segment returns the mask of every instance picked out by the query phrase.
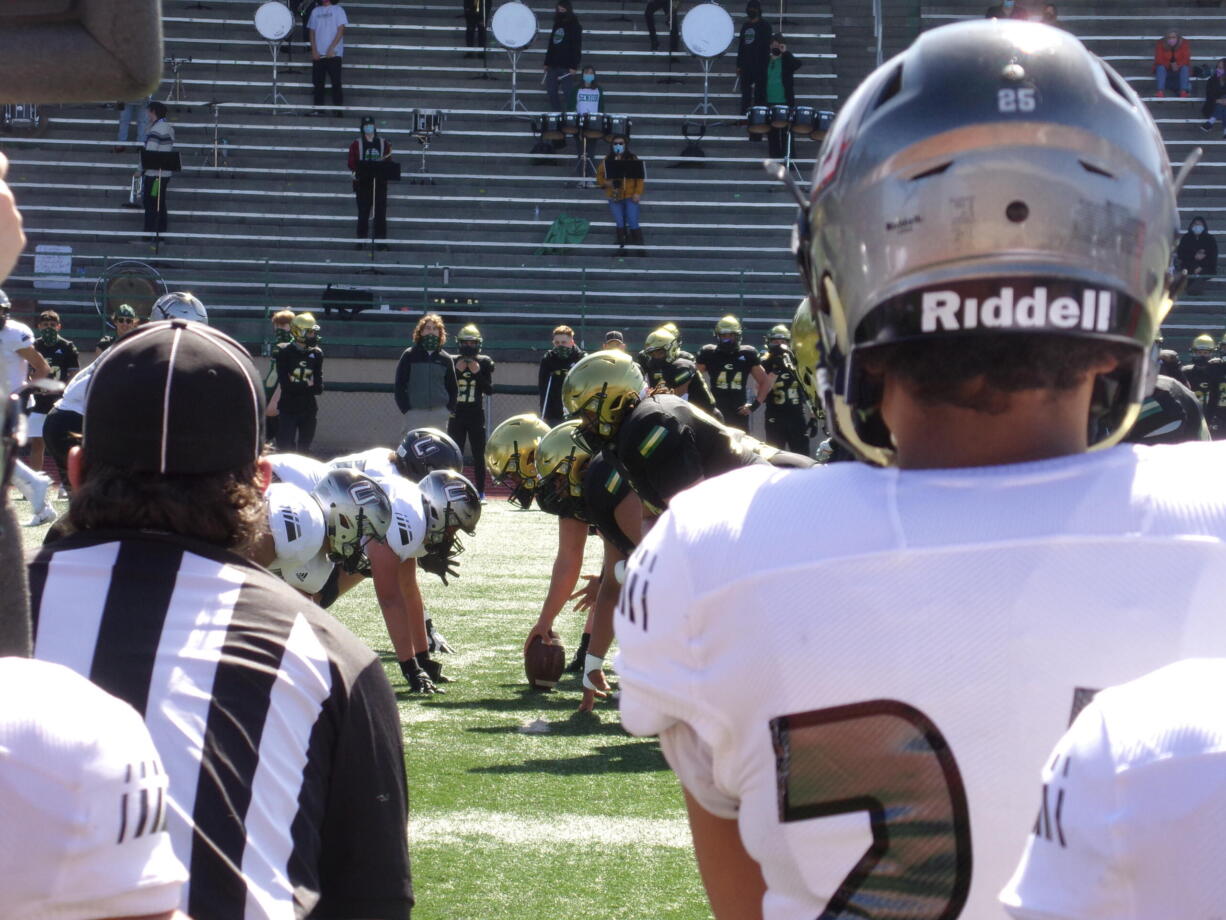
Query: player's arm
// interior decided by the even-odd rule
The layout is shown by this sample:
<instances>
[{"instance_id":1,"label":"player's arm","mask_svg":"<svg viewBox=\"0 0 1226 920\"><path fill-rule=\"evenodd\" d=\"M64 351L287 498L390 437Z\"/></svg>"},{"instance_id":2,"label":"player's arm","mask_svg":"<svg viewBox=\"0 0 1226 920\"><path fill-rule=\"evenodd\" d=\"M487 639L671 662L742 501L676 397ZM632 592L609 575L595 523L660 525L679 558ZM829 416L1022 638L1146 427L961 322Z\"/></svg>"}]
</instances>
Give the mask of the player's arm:
<instances>
[{"instance_id":1,"label":"player's arm","mask_svg":"<svg viewBox=\"0 0 1226 920\"><path fill-rule=\"evenodd\" d=\"M382 543L372 542L365 548L371 563L371 573L376 595L391 641L399 659L403 661L412 656L414 652L412 633L409 624L409 614L402 589L402 562L391 549ZM412 565L414 585L416 566L414 560L407 560Z\"/></svg>"},{"instance_id":2,"label":"player's arm","mask_svg":"<svg viewBox=\"0 0 1226 920\"><path fill-rule=\"evenodd\" d=\"M51 374L51 367L41 353L34 346L29 346L15 350L16 354L28 362L32 379L39 380L49 378Z\"/></svg>"},{"instance_id":3,"label":"player's arm","mask_svg":"<svg viewBox=\"0 0 1226 920\"><path fill-rule=\"evenodd\" d=\"M752 380L756 381L757 387L755 397L755 401L760 405L765 403L775 379L775 375L768 375L761 364L757 364L750 368L750 376Z\"/></svg>"},{"instance_id":4,"label":"player's arm","mask_svg":"<svg viewBox=\"0 0 1226 920\"><path fill-rule=\"evenodd\" d=\"M573 591L580 574L587 537L587 524L573 518L559 518L558 547L551 575L549 588L540 613L524 644L525 651L535 637L539 636L544 640L554 637L552 625Z\"/></svg>"},{"instance_id":5,"label":"player's arm","mask_svg":"<svg viewBox=\"0 0 1226 920\"><path fill-rule=\"evenodd\" d=\"M603 664L613 640L614 632L613 618L621 587L614 574L617 564L625 562L627 556L608 539L604 539L604 558L592 610L589 645L586 660L583 667L584 689L579 711L592 711L597 699L607 698L609 688L603 674Z\"/></svg>"},{"instance_id":6,"label":"player's arm","mask_svg":"<svg viewBox=\"0 0 1226 920\"><path fill-rule=\"evenodd\" d=\"M696 858L714 917L718 920L757 920L762 917L762 901L766 888L760 866L744 849L736 819L717 817L706 810L686 789L685 798Z\"/></svg>"}]
</instances>

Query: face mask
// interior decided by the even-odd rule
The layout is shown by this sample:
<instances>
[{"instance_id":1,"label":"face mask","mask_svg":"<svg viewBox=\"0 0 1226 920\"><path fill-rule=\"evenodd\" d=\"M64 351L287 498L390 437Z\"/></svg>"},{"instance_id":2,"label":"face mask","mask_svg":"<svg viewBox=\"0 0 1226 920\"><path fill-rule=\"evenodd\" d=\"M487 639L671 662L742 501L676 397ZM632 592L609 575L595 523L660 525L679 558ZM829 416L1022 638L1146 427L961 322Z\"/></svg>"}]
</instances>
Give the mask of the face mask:
<instances>
[{"instance_id":1,"label":"face mask","mask_svg":"<svg viewBox=\"0 0 1226 920\"><path fill-rule=\"evenodd\" d=\"M288 329L277 328L275 331L275 339L277 343L284 343L292 340L292 332Z\"/></svg>"},{"instance_id":2,"label":"face mask","mask_svg":"<svg viewBox=\"0 0 1226 920\"><path fill-rule=\"evenodd\" d=\"M613 153L621 155L625 150L625 146L621 144L616 144L612 146Z\"/></svg>"},{"instance_id":3,"label":"face mask","mask_svg":"<svg viewBox=\"0 0 1226 920\"><path fill-rule=\"evenodd\" d=\"M48 344L52 344L56 342L59 334L57 329L53 328L42 328L38 330L39 336L44 343Z\"/></svg>"},{"instance_id":4,"label":"face mask","mask_svg":"<svg viewBox=\"0 0 1226 920\"><path fill-rule=\"evenodd\" d=\"M374 126L368 125L363 127L363 134L367 137L373 137L375 130Z\"/></svg>"},{"instance_id":5,"label":"face mask","mask_svg":"<svg viewBox=\"0 0 1226 920\"><path fill-rule=\"evenodd\" d=\"M440 346L440 336L431 334L425 334L420 337L420 344L425 350L433 352L438 350Z\"/></svg>"},{"instance_id":6,"label":"face mask","mask_svg":"<svg viewBox=\"0 0 1226 920\"><path fill-rule=\"evenodd\" d=\"M772 47L770 50L771 55L775 57L781 56L782 50L776 47Z\"/></svg>"},{"instance_id":7,"label":"face mask","mask_svg":"<svg viewBox=\"0 0 1226 920\"><path fill-rule=\"evenodd\" d=\"M559 358L569 358L573 350L573 346L563 345L556 345L551 349L554 355Z\"/></svg>"},{"instance_id":8,"label":"face mask","mask_svg":"<svg viewBox=\"0 0 1226 920\"><path fill-rule=\"evenodd\" d=\"M1177 46L1180 40L1173 38L1169 38L1171 39L1167 39L1166 43L1169 47L1173 48Z\"/></svg>"},{"instance_id":9,"label":"face mask","mask_svg":"<svg viewBox=\"0 0 1226 920\"><path fill-rule=\"evenodd\" d=\"M782 354L785 348L785 346L781 343L775 343L768 344L768 350L771 355L777 356Z\"/></svg>"},{"instance_id":10,"label":"face mask","mask_svg":"<svg viewBox=\"0 0 1226 920\"><path fill-rule=\"evenodd\" d=\"M312 333L304 336L303 341L304 346L308 348L314 347L319 343L319 338L317 334Z\"/></svg>"},{"instance_id":11,"label":"face mask","mask_svg":"<svg viewBox=\"0 0 1226 920\"><path fill-rule=\"evenodd\" d=\"M479 350L479 346L475 344L461 344L458 350L460 355L470 357L476 356Z\"/></svg>"},{"instance_id":12,"label":"face mask","mask_svg":"<svg viewBox=\"0 0 1226 920\"><path fill-rule=\"evenodd\" d=\"M1191 228L1191 232L1195 235L1199 235L1203 232L1205 228L1200 225L1193 225Z\"/></svg>"},{"instance_id":13,"label":"face mask","mask_svg":"<svg viewBox=\"0 0 1226 920\"><path fill-rule=\"evenodd\" d=\"M721 338L718 343L718 349L725 352L735 351L737 347L737 344L734 338L725 339Z\"/></svg>"},{"instance_id":14,"label":"face mask","mask_svg":"<svg viewBox=\"0 0 1226 920\"><path fill-rule=\"evenodd\" d=\"M590 84L594 83L595 79L595 74L583 74L583 82L586 84Z\"/></svg>"}]
</instances>

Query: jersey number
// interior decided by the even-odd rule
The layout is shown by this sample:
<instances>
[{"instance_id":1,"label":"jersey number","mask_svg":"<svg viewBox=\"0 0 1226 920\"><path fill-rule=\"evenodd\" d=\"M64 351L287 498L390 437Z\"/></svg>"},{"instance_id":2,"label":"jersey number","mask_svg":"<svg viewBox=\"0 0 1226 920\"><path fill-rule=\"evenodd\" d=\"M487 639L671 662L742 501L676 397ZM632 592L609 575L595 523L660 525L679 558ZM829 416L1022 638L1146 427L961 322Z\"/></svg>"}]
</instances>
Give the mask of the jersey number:
<instances>
[{"instance_id":1,"label":"jersey number","mask_svg":"<svg viewBox=\"0 0 1226 920\"><path fill-rule=\"evenodd\" d=\"M1218 383L1218 394L1217 407L1226 407L1226 382Z\"/></svg>"},{"instance_id":2,"label":"jersey number","mask_svg":"<svg viewBox=\"0 0 1226 920\"><path fill-rule=\"evenodd\" d=\"M472 404L476 402L476 391L475 380L470 376L457 378L457 402L465 404Z\"/></svg>"},{"instance_id":3,"label":"jersey number","mask_svg":"<svg viewBox=\"0 0 1226 920\"><path fill-rule=\"evenodd\" d=\"M873 920L951 920L959 916L968 896L972 867L969 811L964 786L953 754L937 726L920 711L896 700L877 700L777 717L771 721L781 822L791 822L868 811L874 840L835 893L818 920L869 918Z\"/></svg>"},{"instance_id":4,"label":"jersey number","mask_svg":"<svg viewBox=\"0 0 1226 920\"><path fill-rule=\"evenodd\" d=\"M290 380L310 386L314 386L314 370L310 365L304 364L299 364L293 368L290 374Z\"/></svg>"},{"instance_id":5,"label":"jersey number","mask_svg":"<svg viewBox=\"0 0 1226 920\"><path fill-rule=\"evenodd\" d=\"M714 385L716 389L723 390L743 391L744 387L744 373L740 371L732 372L729 368L724 368L716 376Z\"/></svg>"}]
</instances>

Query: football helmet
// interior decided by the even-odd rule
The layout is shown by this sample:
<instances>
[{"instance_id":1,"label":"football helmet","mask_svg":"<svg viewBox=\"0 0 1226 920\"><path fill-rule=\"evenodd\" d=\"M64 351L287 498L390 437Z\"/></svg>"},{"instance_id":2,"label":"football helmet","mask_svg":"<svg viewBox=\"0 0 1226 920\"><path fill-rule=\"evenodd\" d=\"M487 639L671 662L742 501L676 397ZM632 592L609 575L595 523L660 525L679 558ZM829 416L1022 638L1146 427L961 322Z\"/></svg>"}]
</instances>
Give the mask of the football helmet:
<instances>
[{"instance_id":1,"label":"football helmet","mask_svg":"<svg viewBox=\"0 0 1226 920\"><path fill-rule=\"evenodd\" d=\"M642 354L648 358L652 358L652 353L661 349L666 351L665 359L670 362L676 359L680 350L680 344L675 334L664 327L660 327L649 334L646 338Z\"/></svg>"},{"instance_id":2,"label":"football helmet","mask_svg":"<svg viewBox=\"0 0 1226 920\"><path fill-rule=\"evenodd\" d=\"M646 385L642 370L628 353L619 351L600 351L586 356L571 368L564 381L562 395L563 404L569 415L580 420L580 431L602 441L610 440L616 433L623 419L637 404Z\"/></svg>"},{"instance_id":3,"label":"football helmet","mask_svg":"<svg viewBox=\"0 0 1226 920\"><path fill-rule=\"evenodd\" d=\"M297 315L291 322L291 334L295 342L302 344L308 343L313 344L318 341L320 329L312 313L307 312Z\"/></svg>"},{"instance_id":4,"label":"football helmet","mask_svg":"<svg viewBox=\"0 0 1226 920\"><path fill-rule=\"evenodd\" d=\"M791 329L791 345L800 383L812 406L820 405L816 388L816 370L820 363L820 342L810 305L810 300L806 296L799 304L795 313Z\"/></svg>"},{"instance_id":5,"label":"football helmet","mask_svg":"<svg viewBox=\"0 0 1226 920\"><path fill-rule=\"evenodd\" d=\"M790 342L792 338L791 331L787 325L782 323L774 326L768 334L766 339L768 343L776 341Z\"/></svg>"},{"instance_id":6,"label":"football helmet","mask_svg":"<svg viewBox=\"0 0 1226 920\"><path fill-rule=\"evenodd\" d=\"M423 543L426 554L448 560L462 553L463 548L457 533L461 529L472 536L481 515L481 504L475 486L460 473L450 469L436 469L429 472L419 483L426 520L426 531Z\"/></svg>"},{"instance_id":7,"label":"football helmet","mask_svg":"<svg viewBox=\"0 0 1226 920\"><path fill-rule=\"evenodd\" d=\"M456 442L447 433L435 428L424 427L408 430L395 452L397 466L403 476L418 483L433 470L450 470L458 472L463 469L463 456Z\"/></svg>"},{"instance_id":8,"label":"football helmet","mask_svg":"<svg viewBox=\"0 0 1226 920\"><path fill-rule=\"evenodd\" d=\"M456 338L459 355L467 357L474 357L479 354L483 339L477 326L470 323L461 328Z\"/></svg>"},{"instance_id":9,"label":"football helmet","mask_svg":"<svg viewBox=\"0 0 1226 920\"><path fill-rule=\"evenodd\" d=\"M1152 381L1148 352L1161 320L1172 304L1167 268L1178 229L1174 180L1161 138L1145 104L1117 73L1066 31L1012 20L977 20L933 28L867 78L842 107L819 151L808 210L797 223L793 239L823 349L816 383L840 437L859 457L884 465L895 459L890 434L880 415L880 387L863 372L865 351L879 345L944 338L965 339L971 349L977 336L1036 333L1093 339L1126 346L1133 355L1096 385L1094 448L1113 445L1131 428Z\"/></svg>"},{"instance_id":10,"label":"football helmet","mask_svg":"<svg viewBox=\"0 0 1226 920\"><path fill-rule=\"evenodd\" d=\"M1215 351L1216 347L1212 336L1208 334L1201 334L1194 339L1190 350L1195 354L1210 354Z\"/></svg>"},{"instance_id":11,"label":"football helmet","mask_svg":"<svg viewBox=\"0 0 1226 920\"><path fill-rule=\"evenodd\" d=\"M674 323L670 321L663 324L660 328L671 333L675 338L679 349L682 342L682 336L679 327Z\"/></svg>"},{"instance_id":12,"label":"football helmet","mask_svg":"<svg viewBox=\"0 0 1226 920\"><path fill-rule=\"evenodd\" d=\"M592 458L592 452L578 436L580 423L576 418L562 423L551 430L542 438L537 450L537 488L538 504L549 513L584 519L583 490L583 476Z\"/></svg>"},{"instance_id":13,"label":"football helmet","mask_svg":"<svg viewBox=\"0 0 1226 920\"><path fill-rule=\"evenodd\" d=\"M539 442L550 430L549 426L534 414L526 413L508 418L498 425L490 434L485 451L486 466L493 480L511 490L510 502L525 509L530 508L536 485L537 466L536 461Z\"/></svg>"},{"instance_id":14,"label":"football helmet","mask_svg":"<svg viewBox=\"0 0 1226 920\"><path fill-rule=\"evenodd\" d=\"M202 302L191 293L181 291L168 293L162 296L154 303L150 313L150 320L161 320L180 319L208 324L207 311Z\"/></svg>"},{"instance_id":15,"label":"football helmet","mask_svg":"<svg viewBox=\"0 0 1226 920\"><path fill-rule=\"evenodd\" d=\"M714 327L714 335L719 347L726 350L733 350L739 347L743 332L741 322L733 315L729 314L721 318Z\"/></svg>"},{"instance_id":16,"label":"football helmet","mask_svg":"<svg viewBox=\"0 0 1226 920\"><path fill-rule=\"evenodd\" d=\"M392 518L391 504L384 490L371 478L351 469L343 468L329 471L318 483L312 493L324 512L327 540L326 551L328 559L350 573L358 571L364 566L364 546L369 537L383 541Z\"/></svg>"}]
</instances>

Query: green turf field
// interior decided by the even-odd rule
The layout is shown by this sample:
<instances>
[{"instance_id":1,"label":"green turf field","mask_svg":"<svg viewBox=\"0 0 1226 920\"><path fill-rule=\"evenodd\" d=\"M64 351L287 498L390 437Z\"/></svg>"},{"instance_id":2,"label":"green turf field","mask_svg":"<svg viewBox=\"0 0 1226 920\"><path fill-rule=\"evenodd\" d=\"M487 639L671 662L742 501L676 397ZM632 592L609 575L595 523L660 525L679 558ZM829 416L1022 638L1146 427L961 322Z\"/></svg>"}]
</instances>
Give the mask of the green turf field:
<instances>
[{"instance_id":1,"label":"green turf field","mask_svg":"<svg viewBox=\"0 0 1226 920\"><path fill-rule=\"evenodd\" d=\"M369 582L340 599L331 611L384 658L400 704L410 795L410 850L418 906L414 920L505 920L705 918L710 916L693 857L679 787L653 740L630 739L620 728L614 704L604 703L592 714L576 713L581 694L578 680L567 674L553 693L529 692L522 672L522 641L540 609L556 545L556 519L539 512L522 512L493 499L460 561L460 577L445 588L435 576L423 576L423 593L436 626L456 648L456 654L438 656L457 681L446 686L446 695L424 699L406 694ZM570 655L582 629L582 617L567 609L556 624ZM600 542L590 539L585 571L597 571ZM45 527L24 530L28 548L41 542ZM540 719L548 731L526 734L524 726ZM28 505L16 502L18 517L28 518Z\"/></svg>"}]
</instances>

